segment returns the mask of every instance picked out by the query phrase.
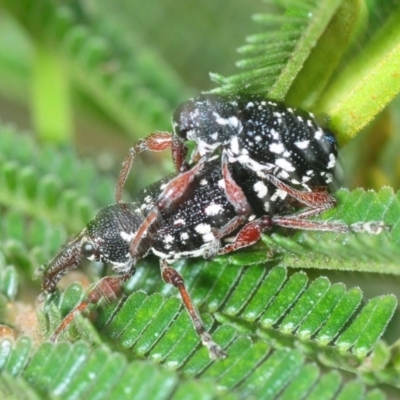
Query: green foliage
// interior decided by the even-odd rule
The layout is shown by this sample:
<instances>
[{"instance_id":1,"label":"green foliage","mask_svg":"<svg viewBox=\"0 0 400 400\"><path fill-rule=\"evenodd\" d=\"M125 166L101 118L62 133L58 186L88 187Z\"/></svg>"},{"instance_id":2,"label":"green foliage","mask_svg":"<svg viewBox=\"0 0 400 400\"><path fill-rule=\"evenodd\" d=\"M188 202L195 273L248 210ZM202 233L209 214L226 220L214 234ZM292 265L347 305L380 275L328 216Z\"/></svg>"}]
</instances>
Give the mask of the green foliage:
<instances>
[{"instance_id":1,"label":"green foliage","mask_svg":"<svg viewBox=\"0 0 400 400\"><path fill-rule=\"evenodd\" d=\"M111 352L106 346L92 349L85 343L79 342L73 344L63 343L56 345L45 343L32 352L30 339L22 338L14 343L4 339L0 344L0 364L4 370L0 383L0 388L6 396L16 395L20 389L27 390L28 399L79 398L102 399L110 397L121 399L130 398L181 399L191 398L195 399L218 398L240 399L250 396L257 398L273 398L283 390L282 399L304 398L305 394L311 399L329 398L350 399L356 394L359 399L384 398L377 390L368 390L360 380L355 380L345 383L340 375L334 372L323 373L315 363L305 363L304 356L298 351L289 351L285 348L274 350L262 343L253 343L244 337L231 343L230 349L233 356L206 368L210 361L191 358L184 367L172 365L167 368L161 368L148 361L129 361L120 354ZM59 359L63 359L63 367L59 365ZM230 335L225 332L225 337Z\"/></svg>"},{"instance_id":2,"label":"green foliage","mask_svg":"<svg viewBox=\"0 0 400 400\"><path fill-rule=\"evenodd\" d=\"M239 22L238 15L250 15L252 5L258 29L241 48L240 74L212 75L219 93L254 92L330 115L326 122L336 131L342 144L348 142L398 94L399 7L391 1L287 0L236 3L204 1L195 10L184 0L166 0L157 5L118 1L109 2L1 0L0 30L0 71L0 95L31 109L34 130L41 143L3 122L0 126L0 327L3 337L0 343L0 392L2 398L88 398L187 398L384 399L387 385L399 390L399 353L397 301L390 283L399 276L400 206L398 187L400 182L398 104L391 105L370 130L359 137L348 157L354 182L370 182L376 190L342 189L335 194L339 205L320 217L325 220L347 222L383 221L391 228L380 235L274 231L253 248L209 261L183 260L176 264L213 337L228 353L226 360L210 361L174 289L161 281L157 259L143 259L120 300L91 310L92 321L78 314L58 345L46 341L62 319L88 292L79 284L71 284L43 304L35 303L39 282L30 280L37 269L50 260L72 235L78 233L99 209L113 202L117 167L110 173L102 161L84 160L72 149L74 125L72 115L84 126L74 146L78 149L84 142L96 156L101 152L101 129L141 137L155 130L170 129L170 114L209 70L231 71L222 64L233 47L228 21L235 21L234 29L247 34L257 28ZM105 149L119 147L121 135L109 136ZM89 130L97 134L86 139L86 121L95 121ZM145 184L145 174L140 171L135 184ZM369 276L373 276L373 290L367 285ZM175 34L172 48L166 37ZM275 8L284 8L284 13L274 15ZM37 321L31 319L35 307Z\"/></svg>"}]
</instances>

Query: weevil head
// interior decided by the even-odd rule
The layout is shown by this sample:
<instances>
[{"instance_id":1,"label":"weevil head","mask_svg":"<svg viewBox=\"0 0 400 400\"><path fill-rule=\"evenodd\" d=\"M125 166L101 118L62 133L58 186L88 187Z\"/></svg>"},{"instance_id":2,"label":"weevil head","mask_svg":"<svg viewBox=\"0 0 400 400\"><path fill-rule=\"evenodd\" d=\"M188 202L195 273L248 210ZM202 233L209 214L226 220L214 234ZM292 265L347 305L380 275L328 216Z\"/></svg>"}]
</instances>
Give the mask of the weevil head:
<instances>
[{"instance_id":1,"label":"weevil head","mask_svg":"<svg viewBox=\"0 0 400 400\"><path fill-rule=\"evenodd\" d=\"M134 203L122 203L108 206L99 211L95 218L86 226L87 234L81 248L82 253L87 259L109 263L115 266L121 266L125 265L131 261L131 257L129 253L129 246L144 218L138 205Z\"/></svg>"},{"instance_id":2,"label":"weevil head","mask_svg":"<svg viewBox=\"0 0 400 400\"><path fill-rule=\"evenodd\" d=\"M185 140L192 140L197 142L198 148L200 154L211 153L218 147L227 143L231 138L242 130L241 122L237 114L237 103L234 98L213 94L203 94L182 104L176 109L173 115L172 121L174 133Z\"/></svg>"},{"instance_id":3,"label":"weevil head","mask_svg":"<svg viewBox=\"0 0 400 400\"><path fill-rule=\"evenodd\" d=\"M128 204L114 204L106 207L99 211L97 215L88 223L87 227L52 260L45 269L43 276L43 290L46 292L53 292L58 282L65 274L79 266L83 258L93 261L100 261L105 263L109 263L117 267L121 267L128 265L132 262L129 252L129 246L131 241L139 227L143 219L138 206L134 203Z\"/></svg>"}]
</instances>

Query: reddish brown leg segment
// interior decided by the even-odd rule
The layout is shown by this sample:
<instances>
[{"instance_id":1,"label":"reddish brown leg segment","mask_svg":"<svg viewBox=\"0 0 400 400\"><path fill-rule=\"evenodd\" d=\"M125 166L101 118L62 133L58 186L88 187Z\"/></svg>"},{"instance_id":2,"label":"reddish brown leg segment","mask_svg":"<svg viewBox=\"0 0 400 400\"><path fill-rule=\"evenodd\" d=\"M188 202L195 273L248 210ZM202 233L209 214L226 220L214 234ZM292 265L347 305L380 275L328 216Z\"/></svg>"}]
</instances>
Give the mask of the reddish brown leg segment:
<instances>
[{"instance_id":1,"label":"reddish brown leg segment","mask_svg":"<svg viewBox=\"0 0 400 400\"><path fill-rule=\"evenodd\" d=\"M177 136L173 136L172 139L172 144L171 148L172 150L172 155L174 166L176 171L181 173L187 171L188 167L188 165L186 161L186 157L188 150L187 146L184 143L182 139Z\"/></svg>"},{"instance_id":2,"label":"reddish brown leg segment","mask_svg":"<svg viewBox=\"0 0 400 400\"><path fill-rule=\"evenodd\" d=\"M141 253L139 248L142 241L148 231L160 215L160 210L167 208L173 203L181 198L188 186L203 167L206 160L204 157L191 169L177 176L168 183L159 196L156 205L147 216L136 233L134 238L130 244L130 253L133 258L136 258Z\"/></svg>"},{"instance_id":3,"label":"reddish brown leg segment","mask_svg":"<svg viewBox=\"0 0 400 400\"><path fill-rule=\"evenodd\" d=\"M172 134L168 132L156 132L138 141L138 142L135 146L131 148L127 156L122 165L122 167L119 175L115 192L115 198L117 203L122 203L122 191L134 161L136 155L146 150L157 152L162 151L172 146Z\"/></svg>"},{"instance_id":4,"label":"reddish brown leg segment","mask_svg":"<svg viewBox=\"0 0 400 400\"><path fill-rule=\"evenodd\" d=\"M213 341L209 333L205 329L204 324L197 310L193 304L189 294L185 288L184 281L180 274L173 268L167 264L165 260L160 260L161 273L163 280L177 288L180 292L183 303L188 312L196 331L200 337L202 343L209 351L210 358L217 359L226 357L225 353L218 344Z\"/></svg>"},{"instance_id":5,"label":"reddish brown leg segment","mask_svg":"<svg viewBox=\"0 0 400 400\"><path fill-rule=\"evenodd\" d=\"M288 227L288 228L305 230L326 231L346 233L351 231L351 227L342 223L338 222L312 221L300 218L296 215L294 216L280 216L272 217L272 224L275 226Z\"/></svg>"},{"instance_id":6,"label":"reddish brown leg segment","mask_svg":"<svg viewBox=\"0 0 400 400\"><path fill-rule=\"evenodd\" d=\"M219 250L220 255L229 253L238 250L238 249L250 246L255 243L260 239L263 232L271 228L272 224L270 216L264 216L259 219L248 223L241 229L235 238L233 242L228 244Z\"/></svg>"},{"instance_id":7,"label":"reddish brown leg segment","mask_svg":"<svg viewBox=\"0 0 400 400\"><path fill-rule=\"evenodd\" d=\"M213 230L214 236L218 239L222 238L228 235L243 225L247 218L251 213L252 211L247 199L242 190L233 179L228 167L228 159L226 154L222 154L222 173L224 181L225 187L225 192L228 200L234 206L235 210L238 215L231 220L224 226L222 228Z\"/></svg>"},{"instance_id":8,"label":"reddish brown leg segment","mask_svg":"<svg viewBox=\"0 0 400 400\"><path fill-rule=\"evenodd\" d=\"M309 192L304 192L294 189L281 181L273 175L267 174L267 179L279 189L283 190L290 196L297 200L301 203L313 209L319 210L315 215L331 208L335 206L336 201L327 191Z\"/></svg>"},{"instance_id":9,"label":"reddish brown leg segment","mask_svg":"<svg viewBox=\"0 0 400 400\"><path fill-rule=\"evenodd\" d=\"M76 313L85 311L90 304L96 304L100 302L100 300L104 298L110 302L116 299L122 290L123 284L132 276L136 269L132 268L127 274L120 276L108 276L103 278L89 293L86 299L77 305L62 321L53 333L50 339L53 342L57 341L59 335L65 331L74 320Z\"/></svg>"}]
</instances>

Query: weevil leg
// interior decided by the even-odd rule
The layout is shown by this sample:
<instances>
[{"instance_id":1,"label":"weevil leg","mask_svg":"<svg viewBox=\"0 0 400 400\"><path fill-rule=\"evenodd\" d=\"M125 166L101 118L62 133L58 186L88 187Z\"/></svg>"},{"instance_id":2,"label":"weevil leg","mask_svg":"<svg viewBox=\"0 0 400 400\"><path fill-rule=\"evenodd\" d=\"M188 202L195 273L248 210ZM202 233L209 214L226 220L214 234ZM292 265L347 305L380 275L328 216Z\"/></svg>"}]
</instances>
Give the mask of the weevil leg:
<instances>
[{"instance_id":1,"label":"weevil leg","mask_svg":"<svg viewBox=\"0 0 400 400\"><path fill-rule=\"evenodd\" d=\"M179 291L184 305L191 319L197 333L200 337L202 344L207 348L211 359L218 359L226 357L226 353L222 350L220 346L213 341L210 334L206 330L203 322L186 289L182 276L164 260L160 260L161 275L164 281L176 287Z\"/></svg>"},{"instance_id":2,"label":"weevil leg","mask_svg":"<svg viewBox=\"0 0 400 400\"><path fill-rule=\"evenodd\" d=\"M275 226L286 227L286 228L306 230L323 231L327 231L343 233L350 232L352 227L340 222L314 221L310 221L306 219L298 217L297 214L293 216L276 216L272 217L272 224Z\"/></svg>"},{"instance_id":3,"label":"weevil leg","mask_svg":"<svg viewBox=\"0 0 400 400\"><path fill-rule=\"evenodd\" d=\"M333 197L326 191L305 192L296 190L283 182L273 175L271 174L267 174L267 179L279 189L285 191L288 195L292 197L301 203L316 211L311 215L316 215L321 213L335 206L336 204L336 199Z\"/></svg>"},{"instance_id":4,"label":"weevil leg","mask_svg":"<svg viewBox=\"0 0 400 400\"><path fill-rule=\"evenodd\" d=\"M186 160L186 156L188 151L187 147L182 139L175 135L173 135L172 140L172 147L171 145L172 153L172 157L176 173L182 173L188 170L189 166ZM195 161L199 161L200 157Z\"/></svg>"},{"instance_id":5,"label":"weevil leg","mask_svg":"<svg viewBox=\"0 0 400 400\"><path fill-rule=\"evenodd\" d=\"M228 156L223 152L221 162L222 172L225 188L225 193L228 200L233 206L237 215L221 228L213 230L214 236L218 239L225 237L243 225L252 211L250 204L249 204L245 195L240 186L234 180L229 170Z\"/></svg>"},{"instance_id":6,"label":"weevil leg","mask_svg":"<svg viewBox=\"0 0 400 400\"><path fill-rule=\"evenodd\" d=\"M117 182L115 193L115 198L117 203L122 203L122 191L137 154L141 153L145 151L159 152L171 147L175 165L179 173L181 169L187 152L186 146L182 143L184 142L179 143L174 139L172 134L168 132L156 132L136 142L136 145L130 148L129 152L122 165Z\"/></svg>"},{"instance_id":7,"label":"weevil leg","mask_svg":"<svg viewBox=\"0 0 400 400\"><path fill-rule=\"evenodd\" d=\"M76 313L81 313L87 309L90 305L99 303L103 298L110 302L116 300L122 290L123 284L135 273L135 269L133 266L129 272L123 275L115 276L108 276L101 279L98 283L88 294L85 300L78 304L62 321L50 337L50 341L55 342L58 338L69 326L74 320Z\"/></svg>"},{"instance_id":8,"label":"weevil leg","mask_svg":"<svg viewBox=\"0 0 400 400\"><path fill-rule=\"evenodd\" d=\"M233 242L226 245L220 249L218 255L227 254L242 248L250 246L254 244L260 239L263 232L271 228L272 224L271 216L266 215L256 220L250 222L243 226L235 238Z\"/></svg>"},{"instance_id":9,"label":"weevil leg","mask_svg":"<svg viewBox=\"0 0 400 400\"><path fill-rule=\"evenodd\" d=\"M207 159L206 157L203 157L194 167L169 181L158 198L155 206L148 214L139 228L130 244L130 254L134 259L140 252L140 246L143 238L147 236L149 231L153 225L161 215L161 211L170 207L172 203L179 201L180 200L190 184L202 169Z\"/></svg>"},{"instance_id":10,"label":"weevil leg","mask_svg":"<svg viewBox=\"0 0 400 400\"><path fill-rule=\"evenodd\" d=\"M272 217L272 224L275 226L287 227L288 228L305 230L324 231L343 233L353 232L354 233L367 233L375 235L380 233L385 230L389 230L391 228L383 223L383 221L375 221L359 222L348 225L342 222L318 221L311 221L304 219L303 213L301 213L288 216L276 216ZM306 209L305 213L307 213Z\"/></svg>"}]
</instances>

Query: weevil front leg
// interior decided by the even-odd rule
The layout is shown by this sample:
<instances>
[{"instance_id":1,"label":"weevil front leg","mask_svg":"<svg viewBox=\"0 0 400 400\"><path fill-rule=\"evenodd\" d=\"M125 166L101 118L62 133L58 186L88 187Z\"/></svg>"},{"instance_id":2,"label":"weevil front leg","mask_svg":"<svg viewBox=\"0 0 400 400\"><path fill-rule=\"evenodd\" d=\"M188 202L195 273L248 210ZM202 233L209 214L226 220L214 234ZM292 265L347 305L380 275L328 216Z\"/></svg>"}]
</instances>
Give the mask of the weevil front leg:
<instances>
[{"instance_id":1,"label":"weevil front leg","mask_svg":"<svg viewBox=\"0 0 400 400\"><path fill-rule=\"evenodd\" d=\"M100 300L105 299L110 302L115 301L119 296L123 289L123 284L135 273L135 268L131 267L130 271L124 275L114 276L108 276L101 279L98 283L88 294L85 300L81 302L71 311L67 315L53 333L49 339L53 342L57 341L59 336L66 331L75 318L75 314L84 312L91 304L98 304Z\"/></svg>"},{"instance_id":2,"label":"weevil front leg","mask_svg":"<svg viewBox=\"0 0 400 400\"><path fill-rule=\"evenodd\" d=\"M159 152L171 147L173 160L176 172L180 173L185 172L188 168L186 161L186 156L188 149L182 140L168 132L156 132L138 141L138 143L130 149L128 154L123 163L119 175L115 191L115 198L117 203L122 203L122 191L134 162L136 155L146 151Z\"/></svg>"},{"instance_id":3,"label":"weevil front leg","mask_svg":"<svg viewBox=\"0 0 400 400\"><path fill-rule=\"evenodd\" d=\"M130 253L133 258L137 258L141 251L140 249L142 241L148 234L152 227L161 215L162 210L167 209L174 203L177 204L195 178L202 170L208 158L203 157L198 163L189 170L180 174L167 183L165 187L157 199L156 204L146 217L139 228L130 244Z\"/></svg>"},{"instance_id":4,"label":"weevil front leg","mask_svg":"<svg viewBox=\"0 0 400 400\"><path fill-rule=\"evenodd\" d=\"M195 306L194 305L186 288L182 276L164 260L160 260L160 264L161 274L164 281L176 287L179 291L184 305L191 319L197 333L200 337L202 344L207 348L211 359L216 359L225 358L226 354L219 345L215 343L210 335L206 330L203 322Z\"/></svg>"}]
</instances>

